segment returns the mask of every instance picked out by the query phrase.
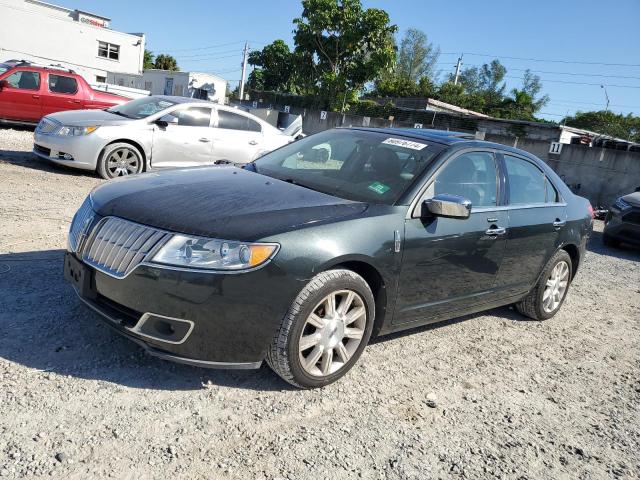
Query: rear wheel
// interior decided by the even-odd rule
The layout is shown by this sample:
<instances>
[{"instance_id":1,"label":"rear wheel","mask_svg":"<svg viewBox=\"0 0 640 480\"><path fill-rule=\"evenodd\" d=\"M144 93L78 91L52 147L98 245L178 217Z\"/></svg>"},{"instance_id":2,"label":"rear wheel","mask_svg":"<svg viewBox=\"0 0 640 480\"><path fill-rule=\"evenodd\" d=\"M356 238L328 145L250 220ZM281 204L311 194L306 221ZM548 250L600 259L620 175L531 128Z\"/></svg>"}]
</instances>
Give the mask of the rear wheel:
<instances>
[{"instance_id":1,"label":"rear wheel","mask_svg":"<svg viewBox=\"0 0 640 480\"><path fill-rule=\"evenodd\" d=\"M314 277L300 293L291 306L274 338L267 356L267 362L276 373L289 383L302 388L315 388L330 384L340 378L355 364L369 340L373 326L375 307L373 295L366 281L353 271L340 269L323 272Z\"/></svg>"},{"instance_id":2,"label":"rear wheel","mask_svg":"<svg viewBox=\"0 0 640 480\"><path fill-rule=\"evenodd\" d=\"M564 301L570 285L572 273L572 264L571 259L567 252L563 250L559 250L551 259L545 267L539 281L530 293L515 306L521 314L537 320L545 320L551 318L557 313Z\"/></svg>"},{"instance_id":3,"label":"rear wheel","mask_svg":"<svg viewBox=\"0 0 640 480\"><path fill-rule=\"evenodd\" d=\"M121 142L108 145L105 149L103 155L98 163L97 172L103 178L108 179L140 173L142 172L144 163L141 152L131 144Z\"/></svg>"}]
</instances>

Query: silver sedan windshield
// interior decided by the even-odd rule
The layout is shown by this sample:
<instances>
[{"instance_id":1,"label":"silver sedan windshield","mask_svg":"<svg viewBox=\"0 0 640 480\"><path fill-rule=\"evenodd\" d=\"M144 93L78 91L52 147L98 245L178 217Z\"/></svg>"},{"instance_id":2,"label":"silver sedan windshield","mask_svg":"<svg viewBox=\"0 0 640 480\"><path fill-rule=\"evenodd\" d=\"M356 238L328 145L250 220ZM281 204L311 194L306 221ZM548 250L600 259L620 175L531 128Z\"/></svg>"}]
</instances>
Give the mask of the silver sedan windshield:
<instances>
[{"instance_id":1,"label":"silver sedan windshield","mask_svg":"<svg viewBox=\"0 0 640 480\"><path fill-rule=\"evenodd\" d=\"M142 119L166 109L176 104L176 103L165 98L151 97L144 97L107 109L108 112L117 114L127 118L138 119Z\"/></svg>"}]
</instances>

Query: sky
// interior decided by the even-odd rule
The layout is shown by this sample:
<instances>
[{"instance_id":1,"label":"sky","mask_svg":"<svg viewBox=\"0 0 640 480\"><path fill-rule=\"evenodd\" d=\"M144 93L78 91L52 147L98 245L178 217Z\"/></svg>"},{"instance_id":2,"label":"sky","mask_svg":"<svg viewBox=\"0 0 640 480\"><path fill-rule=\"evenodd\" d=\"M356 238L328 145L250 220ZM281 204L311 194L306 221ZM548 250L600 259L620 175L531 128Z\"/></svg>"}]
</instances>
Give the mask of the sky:
<instances>
[{"instance_id":1,"label":"sky","mask_svg":"<svg viewBox=\"0 0 640 480\"><path fill-rule=\"evenodd\" d=\"M619 113L640 115L640 0L531 0L443 1L419 0L363 0L364 8L380 8L389 12L391 23L398 26L398 41L407 28L416 28L425 32L431 42L441 50L438 66L442 78L453 71L457 58L463 53L463 66L473 66L499 59L507 69L507 85L509 89L520 86L524 70L529 69L541 77L544 90L550 97L550 103L542 109L538 116L557 121L576 111L603 110L606 105L605 89L610 99L609 109ZM279 38L292 45L292 20L300 15L302 8L299 0L246 0L231 2L188 0L176 1L86 0L75 2L59 0L66 7L83 9L112 18L111 28L127 32L145 32L148 48L155 53L168 53L176 57L181 69L216 73L229 81L234 89L241 76L242 47L247 40L251 49L259 49Z\"/></svg>"}]
</instances>

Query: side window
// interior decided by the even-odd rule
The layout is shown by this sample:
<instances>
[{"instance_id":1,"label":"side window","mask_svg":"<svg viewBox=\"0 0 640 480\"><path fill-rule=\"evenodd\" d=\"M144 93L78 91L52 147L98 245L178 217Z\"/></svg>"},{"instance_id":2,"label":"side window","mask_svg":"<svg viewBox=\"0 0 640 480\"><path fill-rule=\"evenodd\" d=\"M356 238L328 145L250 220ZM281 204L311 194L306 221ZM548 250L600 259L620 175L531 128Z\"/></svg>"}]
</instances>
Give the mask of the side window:
<instances>
[{"instance_id":1,"label":"side window","mask_svg":"<svg viewBox=\"0 0 640 480\"><path fill-rule=\"evenodd\" d=\"M178 120L178 126L184 126L209 127L210 123L212 109L207 107L191 107L186 109L172 112L171 115L175 116Z\"/></svg>"},{"instance_id":2,"label":"side window","mask_svg":"<svg viewBox=\"0 0 640 480\"><path fill-rule=\"evenodd\" d=\"M439 194L451 194L461 196L471 201L473 207L488 207L497 205L497 196L498 186L494 154L487 152L469 152L461 155L450 161L438 175L427 191L430 198Z\"/></svg>"},{"instance_id":3,"label":"side window","mask_svg":"<svg viewBox=\"0 0 640 480\"><path fill-rule=\"evenodd\" d=\"M261 131L261 127L259 123L245 116L219 109L218 112L218 128L225 129L249 131L259 132Z\"/></svg>"},{"instance_id":4,"label":"side window","mask_svg":"<svg viewBox=\"0 0 640 480\"><path fill-rule=\"evenodd\" d=\"M39 90L40 86L40 77L39 73L35 72L25 71L18 71L8 76L6 79L10 86L17 89L30 90Z\"/></svg>"},{"instance_id":5,"label":"side window","mask_svg":"<svg viewBox=\"0 0 640 480\"><path fill-rule=\"evenodd\" d=\"M555 203L560 201L560 197L558 192L554 185L550 182L548 178L546 178L546 202L549 203Z\"/></svg>"},{"instance_id":6,"label":"side window","mask_svg":"<svg viewBox=\"0 0 640 480\"><path fill-rule=\"evenodd\" d=\"M78 89L77 80L71 77L49 74L48 84L49 86L49 91L54 93L69 94L75 94Z\"/></svg>"},{"instance_id":7,"label":"side window","mask_svg":"<svg viewBox=\"0 0 640 480\"><path fill-rule=\"evenodd\" d=\"M522 159L508 155L504 155L509 184L509 205L537 204L546 202L546 178L543 172L532 163Z\"/></svg>"}]
</instances>

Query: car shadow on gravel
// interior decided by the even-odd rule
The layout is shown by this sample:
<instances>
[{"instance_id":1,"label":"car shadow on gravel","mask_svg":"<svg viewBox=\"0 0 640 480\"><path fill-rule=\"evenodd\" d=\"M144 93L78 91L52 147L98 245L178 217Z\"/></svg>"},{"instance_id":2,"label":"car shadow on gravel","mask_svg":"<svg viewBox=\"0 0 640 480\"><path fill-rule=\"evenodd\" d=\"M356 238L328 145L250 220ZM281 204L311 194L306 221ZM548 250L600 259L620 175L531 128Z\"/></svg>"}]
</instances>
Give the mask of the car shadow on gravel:
<instances>
[{"instance_id":1,"label":"car shadow on gravel","mask_svg":"<svg viewBox=\"0 0 640 480\"><path fill-rule=\"evenodd\" d=\"M196 390L218 386L263 391L293 389L264 365L261 369L244 371L209 370L172 363L150 356L140 347L112 330L96 314L85 307L77 298L71 286L64 281L62 274L63 250L48 250L20 253L0 254L0 359L23 365L47 379L55 381L57 375L109 382L133 388L163 390Z\"/></svg>"},{"instance_id":2,"label":"car shadow on gravel","mask_svg":"<svg viewBox=\"0 0 640 480\"><path fill-rule=\"evenodd\" d=\"M94 172L90 171L68 168L62 165L58 165L38 157L31 152L25 151L0 150L0 162L40 171L67 175L79 177L84 176L95 176Z\"/></svg>"},{"instance_id":3,"label":"car shadow on gravel","mask_svg":"<svg viewBox=\"0 0 640 480\"><path fill-rule=\"evenodd\" d=\"M593 231L588 243L587 248L589 251L600 255L606 255L625 260L640 261L640 248L627 244L622 244L618 247L609 247L604 245L603 240L603 232Z\"/></svg>"}]
</instances>

